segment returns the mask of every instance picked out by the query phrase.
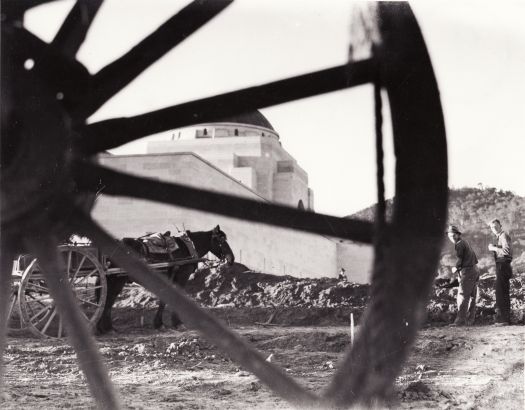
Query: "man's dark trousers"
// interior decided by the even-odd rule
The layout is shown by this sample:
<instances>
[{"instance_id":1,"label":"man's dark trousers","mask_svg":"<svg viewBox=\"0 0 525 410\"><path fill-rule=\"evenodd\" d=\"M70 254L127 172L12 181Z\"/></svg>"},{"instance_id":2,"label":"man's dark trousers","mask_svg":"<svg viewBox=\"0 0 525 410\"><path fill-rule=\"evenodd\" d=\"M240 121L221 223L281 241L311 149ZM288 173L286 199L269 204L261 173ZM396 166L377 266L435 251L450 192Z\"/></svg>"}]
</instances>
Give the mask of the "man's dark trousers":
<instances>
[{"instance_id":1,"label":"man's dark trousers","mask_svg":"<svg viewBox=\"0 0 525 410\"><path fill-rule=\"evenodd\" d=\"M512 276L512 268L510 262L511 261L504 260L500 261L496 261L496 282L495 286L496 296L496 322L510 323L510 279Z\"/></svg>"}]
</instances>

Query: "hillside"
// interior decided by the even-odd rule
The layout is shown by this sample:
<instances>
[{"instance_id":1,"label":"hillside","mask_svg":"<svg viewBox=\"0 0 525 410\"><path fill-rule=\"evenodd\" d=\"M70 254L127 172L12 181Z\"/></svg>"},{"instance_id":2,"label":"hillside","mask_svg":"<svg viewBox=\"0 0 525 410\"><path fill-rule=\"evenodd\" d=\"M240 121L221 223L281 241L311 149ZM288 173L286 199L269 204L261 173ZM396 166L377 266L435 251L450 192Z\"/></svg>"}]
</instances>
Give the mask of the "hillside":
<instances>
[{"instance_id":1,"label":"hillside","mask_svg":"<svg viewBox=\"0 0 525 410\"><path fill-rule=\"evenodd\" d=\"M488 187L450 189L449 195L448 219L447 224L457 225L476 252L480 261L479 266L483 273L494 271L492 256L486 247L495 239L487 223L494 218L500 219L505 230L509 231L513 242L514 261L513 265L516 272L525 272L525 198L508 191L504 191ZM452 266L454 262L453 245L447 240L443 247L442 265L439 270L440 276L446 276L450 273L448 267ZM371 221L374 219L374 205L356 213L350 217ZM387 200L387 218L391 218L392 208L392 200Z\"/></svg>"}]
</instances>

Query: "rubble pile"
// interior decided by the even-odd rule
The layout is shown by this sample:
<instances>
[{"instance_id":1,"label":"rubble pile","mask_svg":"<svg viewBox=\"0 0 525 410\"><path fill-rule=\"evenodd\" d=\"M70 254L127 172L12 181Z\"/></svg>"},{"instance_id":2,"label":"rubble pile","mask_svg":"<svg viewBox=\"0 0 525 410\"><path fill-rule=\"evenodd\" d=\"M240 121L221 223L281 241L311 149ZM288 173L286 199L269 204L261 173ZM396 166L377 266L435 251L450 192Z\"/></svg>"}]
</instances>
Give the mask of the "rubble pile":
<instances>
[{"instance_id":1,"label":"rubble pile","mask_svg":"<svg viewBox=\"0 0 525 410\"><path fill-rule=\"evenodd\" d=\"M199 340L195 338L191 339L183 339L177 342L173 342L167 347L166 352L168 354L175 355L179 355L192 356L190 355L200 356L200 347Z\"/></svg>"},{"instance_id":2,"label":"rubble pile","mask_svg":"<svg viewBox=\"0 0 525 410\"><path fill-rule=\"evenodd\" d=\"M457 291L457 287L446 289L436 287L431 295L431 299L427 307L428 319L433 322L449 322L454 319L457 311L456 299ZM481 275L478 285L477 312L478 321L491 320L495 313L495 275L489 274ZM516 323L525 323L525 273L516 273L510 281L511 311L511 320Z\"/></svg>"},{"instance_id":3,"label":"rubble pile","mask_svg":"<svg viewBox=\"0 0 525 410\"><path fill-rule=\"evenodd\" d=\"M357 284L330 278L311 279L288 276L279 276L249 271L240 273L233 269L207 269L199 270L188 280L185 289L192 297L204 307L231 307L235 308L256 307L352 307L358 309L364 307L368 299L368 285ZM141 308L146 309L156 307L156 296L138 286L130 286L125 289L122 297L116 302L115 307L120 308Z\"/></svg>"},{"instance_id":4,"label":"rubble pile","mask_svg":"<svg viewBox=\"0 0 525 410\"><path fill-rule=\"evenodd\" d=\"M347 308L356 313L363 311L368 300L369 285L352 283L334 278L323 278L313 279L288 276L279 276L251 271L234 267L234 268L217 268L197 270L188 281L185 290L202 306L208 308L230 308L234 309L253 308ZM441 288L435 285L427 310L427 317L430 322L451 322L457 313L456 300L457 288ZM115 304L115 308L153 309L157 307L157 297L136 284L126 287L122 295ZM479 284L478 307L479 321L490 320L494 314L495 290L495 275L486 274L481 277ZM514 322L523 323L525 313L525 275L521 273L514 276L511 280L511 299Z\"/></svg>"},{"instance_id":5,"label":"rubble pile","mask_svg":"<svg viewBox=\"0 0 525 410\"><path fill-rule=\"evenodd\" d=\"M118 298L114 305L115 308L122 308L141 309L152 309L158 307L158 298L152 293L143 288L139 285L135 284L132 284L125 287Z\"/></svg>"},{"instance_id":6,"label":"rubble pile","mask_svg":"<svg viewBox=\"0 0 525 410\"><path fill-rule=\"evenodd\" d=\"M331 307L364 306L367 300L368 286L351 283L328 278L311 279L297 278L290 276L278 276L253 272L245 272L238 274L227 269L208 272L201 271L196 274L192 282L188 284L187 289L200 304L209 307L218 307L222 306L237 307Z\"/></svg>"}]
</instances>

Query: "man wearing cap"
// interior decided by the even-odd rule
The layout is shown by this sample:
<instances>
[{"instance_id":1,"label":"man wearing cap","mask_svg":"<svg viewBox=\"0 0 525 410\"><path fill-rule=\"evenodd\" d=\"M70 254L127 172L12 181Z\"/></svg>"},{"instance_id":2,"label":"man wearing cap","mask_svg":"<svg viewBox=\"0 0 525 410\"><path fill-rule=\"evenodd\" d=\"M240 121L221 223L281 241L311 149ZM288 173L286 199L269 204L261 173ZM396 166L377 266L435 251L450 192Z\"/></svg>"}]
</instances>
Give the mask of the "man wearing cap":
<instances>
[{"instance_id":1,"label":"man wearing cap","mask_svg":"<svg viewBox=\"0 0 525 410\"><path fill-rule=\"evenodd\" d=\"M512 276L512 269L511 265L512 257L512 252L511 239L508 233L503 230L499 219L493 219L490 223L490 228L497 238L497 244L488 244L488 249L493 252L496 264L496 282L495 286L496 300L496 312L495 325L505 325L510 324L510 279Z\"/></svg>"},{"instance_id":2,"label":"man wearing cap","mask_svg":"<svg viewBox=\"0 0 525 410\"><path fill-rule=\"evenodd\" d=\"M459 284L457 299L457 305L458 311L457 316L452 326L456 326L473 325L475 318L476 308L477 285L479 278L479 271L477 267L478 260L476 255L468 242L461 237L462 234L456 226L450 225L447 230L447 235L449 239L454 245L457 258L456 264L451 271L458 274Z\"/></svg>"}]
</instances>

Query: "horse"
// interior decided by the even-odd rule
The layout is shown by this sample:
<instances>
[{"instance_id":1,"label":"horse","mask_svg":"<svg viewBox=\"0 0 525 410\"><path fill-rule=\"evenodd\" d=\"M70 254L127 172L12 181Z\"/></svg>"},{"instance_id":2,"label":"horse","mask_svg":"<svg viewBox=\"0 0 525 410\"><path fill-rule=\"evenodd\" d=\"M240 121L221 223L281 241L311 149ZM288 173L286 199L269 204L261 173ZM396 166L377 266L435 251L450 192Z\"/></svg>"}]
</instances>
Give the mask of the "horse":
<instances>
[{"instance_id":1,"label":"horse","mask_svg":"<svg viewBox=\"0 0 525 410\"><path fill-rule=\"evenodd\" d=\"M217 226L211 230L196 232L186 231L186 235L191 239L196 255L191 252L185 242L179 237L173 237L178 245L177 249L168 253L162 258L150 254L141 239L125 238L121 241L142 256L149 263L155 262L187 259L197 255L199 259L210 252L221 260L225 260L229 266L233 265L235 257L228 243L226 234ZM106 303L101 317L97 323L96 327L99 334L103 334L113 330L111 314L113 304L127 282L131 282L131 278L127 274L122 275L107 275L107 294ZM193 262L168 268L164 273L176 284L183 288L190 276L197 269L197 262ZM156 329L160 328L163 324L162 316L166 304L160 300L153 324ZM182 322L174 311L171 315L172 326L177 328ZM169 237L169 231L162 236Z\"/></svg>"}]
</instances>

